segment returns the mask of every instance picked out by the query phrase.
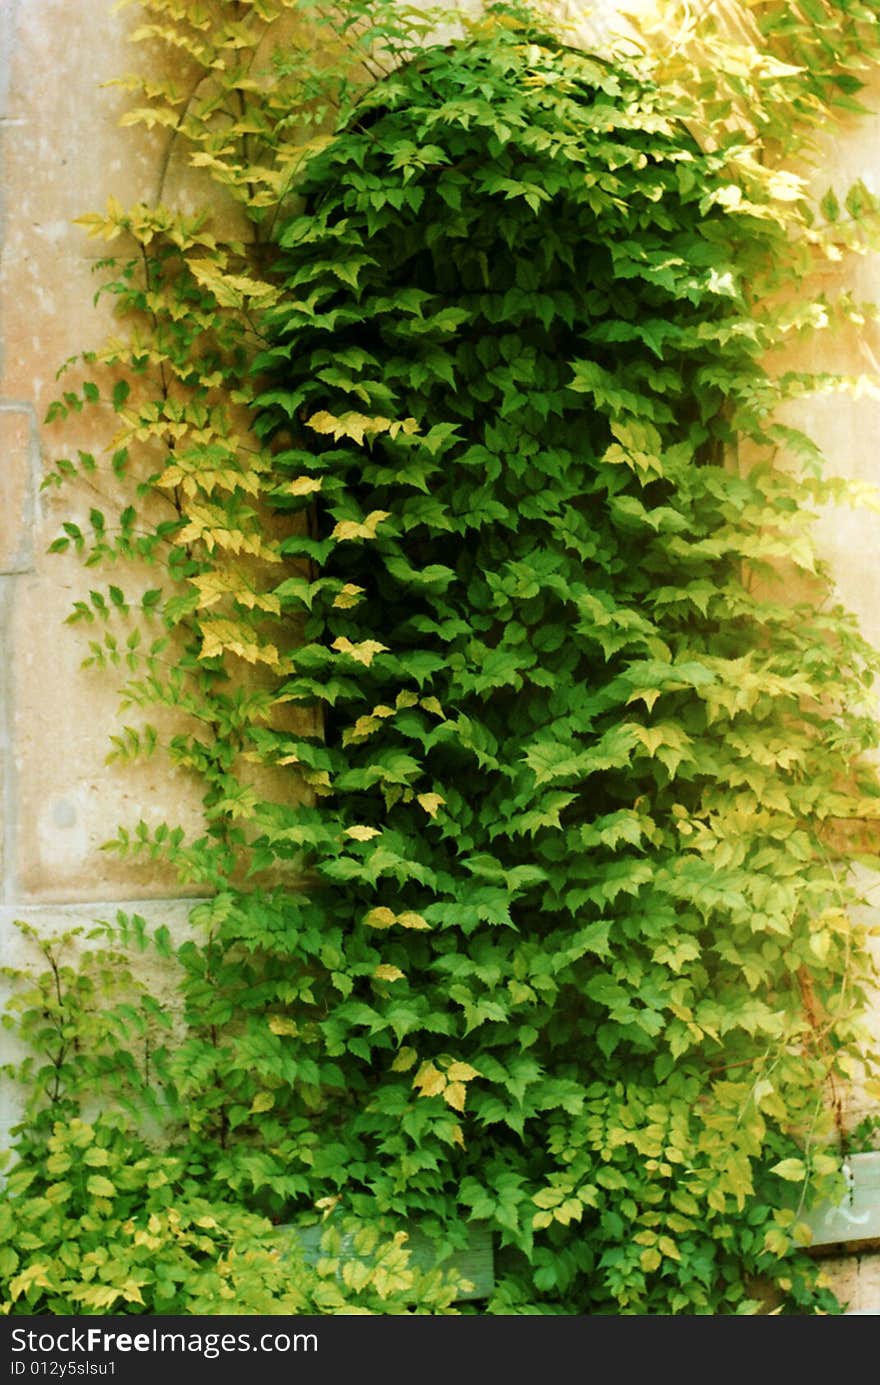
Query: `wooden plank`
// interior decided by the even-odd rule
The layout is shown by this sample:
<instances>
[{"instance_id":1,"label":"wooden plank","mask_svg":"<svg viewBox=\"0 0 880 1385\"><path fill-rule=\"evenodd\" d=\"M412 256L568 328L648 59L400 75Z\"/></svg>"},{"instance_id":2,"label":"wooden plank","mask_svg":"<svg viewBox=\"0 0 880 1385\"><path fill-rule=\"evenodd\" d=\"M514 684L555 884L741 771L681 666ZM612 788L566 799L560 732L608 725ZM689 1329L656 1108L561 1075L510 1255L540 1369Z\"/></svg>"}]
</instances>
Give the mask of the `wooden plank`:
<instances>
[{"instance_id":1,"label":"wooden plank","mask_svg":"<svg viewBox=\"0 0 880 1385\"><path fill-rule=\"evenodd\" d=\"M452 1270L471 1283L472 1288L460 1291L456 1297L461 1300L475 1300L488 1298L494 1289L494 1251L492 1237L489 1229L474 1223L467 1226L467 1242L461 1249L453 1250L438 1262L436 1243L412 1225L403 1226L409 1236L404 1246L410 1253L410 1263L415 1267L426 1271L438 1266L447 1271ZM313 1265L321 1258L320 1239L327 1228L324 1224L303 1227L288 1225L280 1226L277 1230L296 1236L302 1246L306 1262ZM340 1259L358 1259L352 1248L353 1238L350 1233L342 1237Z\"/></svg>"},{"instance_id":2,"label":"wooden plank","mask_svg":"<svg viewBox=\"0 0 880 1385\"><path fill-rule=\"evenodd\" d=\"M849 1155L847 1159L849 1189L840 1203L820 1203L800 1218L810 1226L814 1235L810 1249L833 1245L847 1245L862 1242L880 1240L880 1150Z\"/></svg>"}]
</instances>

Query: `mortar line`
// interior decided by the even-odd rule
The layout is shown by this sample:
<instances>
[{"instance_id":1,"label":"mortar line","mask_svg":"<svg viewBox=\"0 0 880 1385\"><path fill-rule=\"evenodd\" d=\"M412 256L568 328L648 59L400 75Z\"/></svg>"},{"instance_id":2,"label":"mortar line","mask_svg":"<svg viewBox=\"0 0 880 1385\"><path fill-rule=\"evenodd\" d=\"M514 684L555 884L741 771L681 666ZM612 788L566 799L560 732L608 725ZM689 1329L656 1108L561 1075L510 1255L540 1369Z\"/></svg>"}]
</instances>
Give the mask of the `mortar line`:
<instances>
[{"instance_id":1,"label":"mortar line","mask_svg":"<svg viewBox=\"0 0 880 1385\"><path fill-rule=\"evenodd\" d=\"M210 903L213 896L180 896L142 897L132 898L116 898L108 900L45 900L16 897L0 900L0 920L10 921L12 915L44 911L48 912L70 910L95 914L121 909L128 911L137 909L147 912L160 907L175 906L181 908L194 908L201 904Z\"/></svg>"}]
</instances>

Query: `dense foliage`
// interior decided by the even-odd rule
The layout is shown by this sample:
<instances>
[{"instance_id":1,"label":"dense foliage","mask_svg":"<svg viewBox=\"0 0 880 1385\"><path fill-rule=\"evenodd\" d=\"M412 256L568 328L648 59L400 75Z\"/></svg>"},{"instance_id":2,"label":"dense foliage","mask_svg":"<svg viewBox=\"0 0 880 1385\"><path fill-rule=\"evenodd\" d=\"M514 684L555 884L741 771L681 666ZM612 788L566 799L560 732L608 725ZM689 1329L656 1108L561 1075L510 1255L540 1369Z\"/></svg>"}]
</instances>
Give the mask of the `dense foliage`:
<instances>
[{"instance_id":1,"label":"dense foliage","mask_svg":"<svg viewBox=\"0 0 880 1385\"><path fill-rule=\"evenodd\" d=\"M779 110L850 95L854 54L870 51L873 10L861 6L834 62L797 68L807 37L758 6L778 53L702 35L706 65L674 79L681 52L626 45L592 56L539 16L497 7L455 39L420 47L404 21L354 10L332 30L351 46L324 74L342 109L334 137L287 145L292 120L326 119L323 97L280 48L270 86L233 61L255 16L269 28L294 6L244 5L234 27L202 28L155 0L147 38L175 34L201 76L187 97L153 82L147 116L159 110L251 212L259 239L231 244L159 207L89 218L98 235L132 234L143 252L117 264L110 290L139 328L91 359L117 376L109 397L121 420L111 469L150 500L66 529L56 547L164 566L162 584L130 599L115 584L76 606L82 622L137 617L125 644L108 628L91 661L128 664L127 704L166 706L193 719L167 741L174 762L204 777L207 832L193 843L171 828L122 830L115 849L164 856L208 892L182 945L123 916L111 930L118 945L156 946L180 969L179 1018L146 996L103 1010L111 1051L53 1064L58 1034L29 1025L55 1084L48 1116L36 1100L22 1147L36 1166L54 1104L71 1121L95 1072L134 1122L149 1101L184 1189L282 1221L323 1214L416 1223L447 1248L476 1220L495 1236L497 1287L487 1313L721 1313L758 1311L753 1284L769 1284L785 1311L835 1310L802 1244L801 1210L840 1185L836 1092L868 1065L862 1020L870 969L845 826L878 815L871 682L877 659L838 605L809 538L815 507L845 493L822 475L816 449L774 411L818 383L767 364L792 334L857 306L792 302L785 283L854 236L831 195L818 213L783 159ZM117 737L117 754L155 750L161 734L147 722ZM388 56L389 75L358 84L354 59ZM90 379L54 412L73 414L105 387ZM854 221L877 210L859 186L846 202ZM40 1286L29 1270L16 1298L24 1312ZM87 454L55 475L97 469Z\"/></svg>"}]
</instances>

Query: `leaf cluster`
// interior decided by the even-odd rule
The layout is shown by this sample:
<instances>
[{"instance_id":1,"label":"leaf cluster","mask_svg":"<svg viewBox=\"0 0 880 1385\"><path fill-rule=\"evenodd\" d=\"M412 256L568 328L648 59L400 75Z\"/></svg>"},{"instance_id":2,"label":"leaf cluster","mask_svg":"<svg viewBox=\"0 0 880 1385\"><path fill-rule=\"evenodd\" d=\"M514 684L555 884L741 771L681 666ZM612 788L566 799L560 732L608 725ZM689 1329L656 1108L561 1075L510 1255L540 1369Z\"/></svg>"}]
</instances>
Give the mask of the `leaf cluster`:
<instances>
[{"instance_id":1,"label":"leaf cluster","mask_svg":"<svg viewBox=\"0 0 880 1385\"><path fill-rule=\"evenodd\" d=\"M419 1224L443 1253L461 1243L468 1220L489 1226L498 1250L491 1313L752 1313L756 1281L771 1284L784 1311L835 1311L805 1248L804 1208L840 1188L839 1090L874 1070L864 1023L872 967L853 874L857 833L879 816L873 683L878 658L840 604L811 538L818 507L856 496L824 472L813 442L779 418L780 404L848 381L770 368L775 352L800 332L859 311L854 305L793 302L800 276L821 257L871 245L876 207L866 190L850 196L844 234L836 200L814 210L790 161L805 146L782 139L781 112L797 110L808 128L874 48L867 17L856 11L824 68L800 7L756 6L745 40L689 22L596 55L580 50L546 14L495 5L449 40L426 42L423 25L374 3L327 15L277 0L234 6L147 0L144 36L186 56L189 87L135 80L147 103L132 119L166 125L195 168L237 198L252 230L237 241L160 205L86 217L91 234L126 245L106 284L127 331L70 367L85 376L51 412L69 427L85 407L111 410L116 428L103 477L126 493L117 519L66 520L55 548L145 575L134 596L115 583L78 601L70 617L95 631L88 662L124 672L123 703L140 714L114 738L115 758L163 751L204 789L205 835L123 824L111 849L166 862L205 892L185 942L121 916L107 945L160 950L178 970L177 1014L150 1018L148 1064L104 1017L87 1062L128 1052L109 1088L124 1106L129 1086L157 1114L187 1190L277 1221L341 1214ZM30 1117L36 1149L66 1091L74 1121L85 1089L42 1008L54 971L23 1004L28 1035L45 1058L23 1074L41 1090ZM46 486L95 486L103 465L85 451L59 464ZM305 17L327 40L325 69L281 40ZM450 1311L436 1279L423 1302Z\"/></svg>"}]
</instances>

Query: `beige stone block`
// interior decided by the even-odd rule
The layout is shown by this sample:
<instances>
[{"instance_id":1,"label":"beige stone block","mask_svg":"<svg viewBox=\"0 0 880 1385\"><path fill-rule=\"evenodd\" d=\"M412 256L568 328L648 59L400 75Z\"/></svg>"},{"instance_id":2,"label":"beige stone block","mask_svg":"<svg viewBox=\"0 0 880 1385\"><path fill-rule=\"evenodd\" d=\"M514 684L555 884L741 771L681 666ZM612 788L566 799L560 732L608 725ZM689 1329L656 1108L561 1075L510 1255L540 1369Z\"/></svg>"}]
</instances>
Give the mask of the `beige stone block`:
<instances>
[{"instance_id":1,"label":"beige stone block","mask_svg":"<svg viewBox=\"0 0 880 1385\"><path fill-rule=\"evenodd\" d=\"M878 486L880 474L875 444L880 428L880 324L869 319L861 325L849 324L841 330L820 331L787 348L773 368L837 373L862 380L854 395L840 392L816 394L788 406L783 415L817 442L827 459L827 473ZM880 514L867 508L852 510L835 506L822 511L814 534L820 553L832 566L840 599L857 615L863 632L872 643L880 644L880 574L876 556L880 548ZM850 186L859 178L874 192L880 191L880 116L862 118L845 117L828 124L826 132L817 138L817 151L806 174L810 190L818 199L832 186L841 202ZM802 286L801 301L817 301L823 293L832 301L841 291L850 291L857 301L880 302L880 255L870 254L827 263ZM873 77L863 98L872 111L878 110L880 79Z\"/></svg>"},{"instance_id":2,"label":"beige stone block","mask_svg":"<svg viewBox=\"0 0 880 1385\"><path fill-rule=\"evenodd\" d=\"M880 1310L880 1252L874 1251L860 1257L859 1274L859 1287L860 1307L864 1309L869 1308Z\"/></svg>"},{"instance_id":3,"label":"beige stone block","mask_svg":"<svg viewBox=\"0 0 880 1385\"><path fill-rule=\"evenodd\" d=\"M11 573L27 570L32 564L31 510L33 478L31 424L31 417L28 411L0 405L0 573Z\"/></svg>"},{"instance_id":4,"label":"beige stone block","mask_svg":"<svg viewBox=\"0 0 880 1385\"><path fill-rule=\"evenodd\" d=\"M56 391L55 371L71 354L100 345L110 324L110 301L95 313L91 299L106 272L92 273L95 261L107 254L129 258L134 248L122 236L111 242L92 238L74 221L83 214L104 209L110 195L124 206L165 202L192 213L213 208L215 221L239 235L246 230L240 214L204 173L193 173L184 143L164 127L120 127L120 119L140 98L108 83L132 70L158 75L174 60L176 80L185 88L190 78L181 53L173 59L157 45L131 45L128 40L138 20L129 8L123 12L101 0L71 6L68 0L27 0L13 15L9 57L10 109L6 127L4 181L8 215L0 282L0 307L7 346L2 391L7 397L34 400L40 420Z\"/></svg>"},{"instance_id":5,"label":"beige stone block","mask_svg":"<svg viewBox=\"0 0 880 1385\"><path fill-rule=\"evenodd\" d=\"M62 901L204 893L203 882L185 882L170 863L141 854L124 857L101 848L122 826L131 833L142 820L153 830L162 823L183 829L188 843L204 835L207 825L202 811L203 783L199 775L174 765L161 749L149 758L106 762L123 727L155 726L161 747L176 735L196 732L203 741L211 735L210 729L175 709L149 707L120 710L120 691L128 674L126 668L82 668L92 643L112 631L122 647L130 627L125 621L65 624L74 601L88 598L89 589L105 590L109 582L117 583L133 601L145 586L162 585L162 573L152 569L86 569L70 552L43 560L41 571L16 583L8 674L13 686L14 804L15 808L14 899ZM294 768L266 769L241 761L235 771L269 800L288 804L303 799L303 787ZM313 713L285 704L271 720L280 729L314 734ZM243 683L253 688L265 680L247 664L239 670ZM162 657L172 665L176 654L171 646ZM295 864L282 872L285 881L295 873ZM143 641L162 632L156 627Z\"/></svg>"},{"instance_id":6,"label":"beige stone block","mask_svg":"<svg viewBox=\"0 0 880 1385\"><path fill-rule=\"evenodd\" d=\"M859 1294L858 1279L859 1272L857 1256L833 1256L822 1259L821 1268L823 1281L846 1309L854 1309L859 1306L858 1301Z\"/></svg>"},{"instance_id":7,"label":"beige stone block","mask_svg":"<svg viewBox=\"0 0 880 1385\"><path fill-rule=\"evenodd\" d=\"M872 1251L867 1255L863 1255L859 1263L859 1308L864 1309L874 1309L874 1312L880 1312L880 1251Z\"/></svg>"},{"instance_id":8,"label":"beige stone block","mask_svg":"<svg viewBox=\"0 0 880 1385\"><path fill-rule=\"evenodd\" d=\"M102 584L66 555L55 557L56 571L20 582L12 622L12 666L14 682L13 744L16 791L15 874L17 898L64 901L199 893L198 886L182 886L175 870L166 863L136 856L124 860L102 849L102 843L115 836L120 824L132 829L142 819L153 829L162 822L183 827L189 840L202 834L201 788L195 776L174 768L160 754L143 762L107 765L111 734L118 732L123 720L138 721L137 712L122 720L118 712L118 680L110 673L80 667L94 633L92 627L66 626L64 620L75 598Z\"/></svg>"},{"instance_id":9,"label":"beige stone block","mask_svg":"<svg viewBox=\"0 0 880 1385\"><path fill-rule=\"evenodd\" d=\"M41 0L16 7L8 55L10 99L4 146L7 223L0 291L6 345L4 393L25 400L48 393L58 365L75 350L94 344L84 332L84 306L89 305L95 287L89 264L101 252L72 221L84 212L104 206L112 190L124 201L147 197L154 177L159 144L155 135L146 138L120 132L117 124L128 99L118 90L101 88L101 83L128 69L132 62L124 40L131 18L111 14L111 6L91 0L85 7L66 4L61 0Z\"/></svg>"}]
</instances>

